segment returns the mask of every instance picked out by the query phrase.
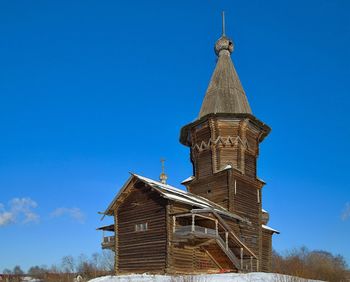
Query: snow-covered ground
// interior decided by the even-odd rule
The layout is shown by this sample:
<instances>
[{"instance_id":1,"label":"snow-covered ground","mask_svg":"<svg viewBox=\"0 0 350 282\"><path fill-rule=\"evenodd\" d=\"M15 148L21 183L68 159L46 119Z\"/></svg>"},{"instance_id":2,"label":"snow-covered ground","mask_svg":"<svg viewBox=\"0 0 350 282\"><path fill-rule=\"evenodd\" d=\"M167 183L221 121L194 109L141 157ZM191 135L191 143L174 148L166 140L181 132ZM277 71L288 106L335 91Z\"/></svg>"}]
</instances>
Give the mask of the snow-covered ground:
<instances>
[{"instance_id":1,"label":"snow-covered ground","mask_svg":"<svg viewBox=\"0 0 350 282\"><path fill-rule=\"evenodd\" d=\"M30 282L40 282L40 280L27 276L25 278L24 276L21 280L21 281Z\"/></svg>"},{"instance_id":2,"label":"snow-covered ground","mask_svg":"<svg viewBox=\"0 0 350 282\"><path fill-rule=\"evenodd\" d=\"M317 280L311 280L303 279L296 277L271 273L252 273L244 274L229 273L225 274L196 275L190 276L176 276L158 275L136 274L132 275L110 276L106 276L93 279L88 282L256 282L296 282L319 281Z\"/></svg>"}]
</instances>

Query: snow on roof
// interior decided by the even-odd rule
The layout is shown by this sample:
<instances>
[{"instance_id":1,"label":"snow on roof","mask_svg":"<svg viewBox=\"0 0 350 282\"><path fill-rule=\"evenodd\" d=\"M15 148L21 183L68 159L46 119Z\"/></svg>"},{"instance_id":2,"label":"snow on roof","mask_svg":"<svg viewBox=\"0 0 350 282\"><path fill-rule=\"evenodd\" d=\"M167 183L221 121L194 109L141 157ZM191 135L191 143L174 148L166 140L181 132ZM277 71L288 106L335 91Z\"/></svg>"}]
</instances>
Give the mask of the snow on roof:
<instances>
[{"instance_id":1,"label":"snow on roof","mask_svg":"<svg viewBox=\"0 0 350 282\"><path fill-rule=\"evenodd\" d=\"M279 231L272 228L266 225L262 225L262 228L273 232L279 234L281 233Z\"/></svg>"},{"instance_id":2,"label":"snow on roof","mask_svg":"<svg viewBox=\"0 0 350 282\"><path fill-rule=\"evenodd\" d=\"M264 183L265 184L267 183L262 179L258 177L257 176L257 180L259 180L259 181Z\"/></svg>"},{"instance_id":3,"label":"snow on roof","mask_svg":"<svg viewBox=\"0 0 350 282\"><path fill-rule=\"evenodd\" d=\"M261 211L264 213L269 213L264 209L262 207Z\"/></svg>"},{"instance_id":4,"label":"snow on roof","mask_svg":"<svg viewBox=\"0 0 350 282\"><path fill-rule=\"evenodd\" d=\"M227 170L232 168L233 167L229 164L225 166L222 170Z\"/></svg>"},{"instance_id":5,"label":"snow on roof","mask_svg":"<svg viewBox=\"0 0 350 282\"><path fill-rule=\"evenodd\" d=\"M228 164L226 166L216 172L219 172L227 170L232 169L232 165Z\"/></svg>"},{"instance_id":6,"label":"snow on roof","mask_svg":"<svg viewBox=\"0 0 350 282\"><path fill-rule=\"evenodd\" d=\"M148 183L149 184L151 184L159 186L163 189L173 191L171 190L175 190L176 192L185 194L188 192L185 192L185 191L167 184L164 184L158 181L156 181L152 179L136 174L133 173L131 174L142 180Z\"/></svg>"},{"instance_id":7,"label":"snow on roof","mask_svg":"<svg viewBox=\"0 0 350 282\"><path fill-rule=\"evenodd\" d=\"M194 205L202 207L207 208L207 206L200 204L199 204L196 202L178 195L170 193L167 193L160 191L162 195L166 198L170 200L172 200L185 203L187 204Z\"/></svg>"},{"instance_id":8,"label":"snow on roof","mask_svg":"<svg viewBox=\"0 0 350 282\"><path fill-rule=\"evenodd\" d=\"M205 198L179 189L167 184L166 184L135 174L131 174L139 179L158 191L166 198L176 201L181 202L202 208L211 209L219 213L224 214L227 216L235 218L243 221L243 218L235 214L229 212L219 205L213 202L212 202Z\"/></svg>"},{"instance_id":9,"label":"snow on roof","mask_svg":"<svg viewBox=\"0 0 350 282\"><path fill-rule=\"evenodd\" d=\"M183 184L191 181L196 177L193 176L191 176L187 178L180 183Z\"/></svg>"}]
</instances>

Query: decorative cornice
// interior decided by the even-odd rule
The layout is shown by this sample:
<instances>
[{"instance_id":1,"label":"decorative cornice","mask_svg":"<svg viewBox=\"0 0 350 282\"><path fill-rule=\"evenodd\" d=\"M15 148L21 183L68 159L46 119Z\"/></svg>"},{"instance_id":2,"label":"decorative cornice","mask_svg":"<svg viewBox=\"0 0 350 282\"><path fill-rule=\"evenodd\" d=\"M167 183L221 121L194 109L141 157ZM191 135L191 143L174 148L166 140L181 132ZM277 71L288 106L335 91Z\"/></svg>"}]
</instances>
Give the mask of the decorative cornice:
<instances>
[{"instance_id":1,"label":"decorative cornice","mask_svg":"<svg viewBox=\"0 0 350 282\"><path fill-rule=\"evenodd\" d=\"M192 145L192 149L195 150L195 149L201 152L205 150L210 149L210 147L214 145L218 145L222 144L224 146L238 146L238 144L240 144L245 147L243 148L249 149L248 147L248 143L246 138L241 139L240 136L234 137L228 136L226 137L218 136L214 141L211 137L207 142L203 141L199 144Z\"/></svg>"},{"instance_id":2,"label":"decorative cornice","mask_svg":"<svg viewBox=\"0 0 350 282\"><path fill-rule=\"evenodd\" d=\"M181 128L180 138L180 142L184 145L187 146L191 146L190 130L196 126L208 120L209 119L215 118L219 118L231 120L242 119L247 119L252 123L259 129L262 131L259 142L262 142L264 138L268 135L271 130L269 126L259 120L251 114L242 114L222 113L218 113L214 114L209 114L199 119L198 119L191 123L186 125Z\"/></svg>"}]
</instances>

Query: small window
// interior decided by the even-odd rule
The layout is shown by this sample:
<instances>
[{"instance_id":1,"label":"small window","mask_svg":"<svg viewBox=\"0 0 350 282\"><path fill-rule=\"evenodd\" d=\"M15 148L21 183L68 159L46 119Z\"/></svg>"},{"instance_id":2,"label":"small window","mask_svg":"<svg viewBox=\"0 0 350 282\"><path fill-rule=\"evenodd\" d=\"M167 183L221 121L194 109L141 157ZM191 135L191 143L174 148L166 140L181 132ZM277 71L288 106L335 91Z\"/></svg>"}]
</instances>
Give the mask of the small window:
<instances>
[{"instance_id":1,"label":"small window","mask_svg":"<svg viewBox=\"0 0 350 282\"><path fill-rule=\"evenodd\" d=\"M207 194L210 194L212 192L211 189L208 189L207 192Z\"/></svg>"},{"instance_id":2,"label":"small window","mask_svg":"<svg viewBox=\"0 0 350 282\"><path fill-rule=\"evenodd\" d=\"M147 231L148 229L148 222L145 223L135 224L135 230L136 232L140 232Z\"/></svg>"},{"instance_id":3,"label":"small window","mask_svg":"<svg viewBox=\"0 0 350 282\"><path fill-rule=\"evenodd\" d=\"M252 241L253 244L256 244L257 242L257 238L256 237L252 237L251 241Z\"/></svg>"}]
</instances>

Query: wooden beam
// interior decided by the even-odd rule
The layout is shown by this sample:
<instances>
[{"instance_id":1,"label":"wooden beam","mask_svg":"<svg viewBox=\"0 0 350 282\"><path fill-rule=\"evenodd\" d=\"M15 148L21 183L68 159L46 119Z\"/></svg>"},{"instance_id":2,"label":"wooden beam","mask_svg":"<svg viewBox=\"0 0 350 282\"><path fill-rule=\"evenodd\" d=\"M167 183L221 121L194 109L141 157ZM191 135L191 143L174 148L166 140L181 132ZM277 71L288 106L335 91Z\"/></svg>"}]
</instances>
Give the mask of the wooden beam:
<instances>
[{"instance_id":1,"label":"wooden beam","mask_svg":"<svg viewBox=\"0 0 350 282\"><path fill-rule=\"evenodd\" d=\"M238 238L231 229L221 217L222 216L218 215L214 210L213 213L218 220L219 220L221 225L229 232L239 244L240 245L250 253L254 258L258 259L256 255Z\"/></svg>"},{"instance_id":2,"label":"wooden beam","mask_svg":"<svg viewBox=\"0 0 350 282\"><path fill-rule=\"evenodd\" d=\"M171 217L173 218L173 233L175 233L176 229L176 217L175 216Z\"/></svg>"},{"instance_id":3,"label":"wooden beam","mask_svg":"<svg viewBox=\"0 0 350 282\"><path fill-rule=\"evenodd\" d=\"M195 216L196 215L192 214L192 224L191 231L194 232L195 230Z\"/></svg>"},{"instance_id":4,"label":"wooden beam","mask_svg":"<svg viewBox=\"0 0 350 282\"><path fill-rule=\"evenodd\" d=\"M173 214L176 218L185 217L191 217L193 215L197 215L195 216L199 217L210 220L215 221L215 219L211 217L202 215L201 214L193 213L183 213L179 214Z\"/></svg>"},{"instance_id":5,"label":"wooden beam","mask_svg":"<svg viewBox=\"0 0 350 282\"><path fill-rule=\"evenodd\" d=\"M206 250L205 251L205 252L214 263L219 269L220 267L220 270L223 270L223 268L211 254Z\"/></svg>"}]
</instances>

